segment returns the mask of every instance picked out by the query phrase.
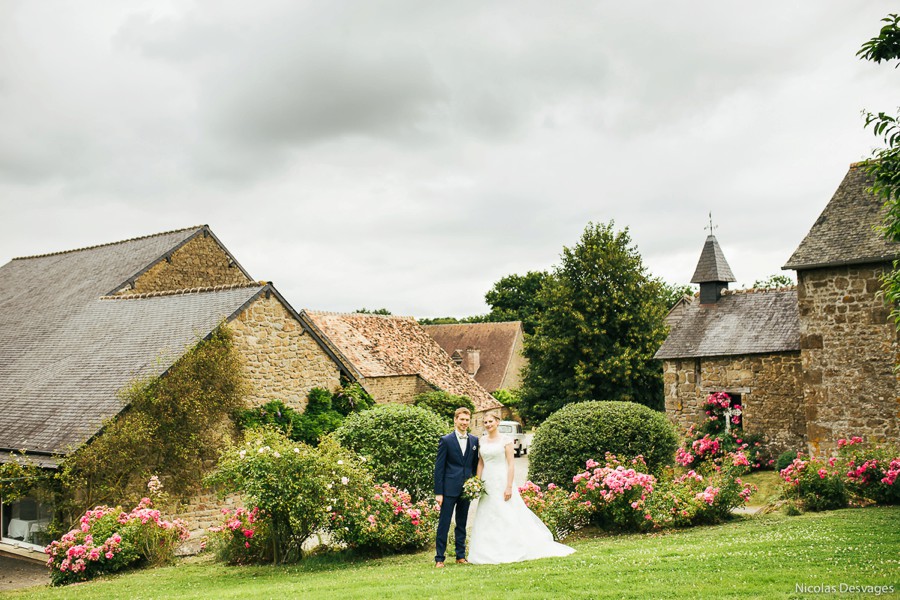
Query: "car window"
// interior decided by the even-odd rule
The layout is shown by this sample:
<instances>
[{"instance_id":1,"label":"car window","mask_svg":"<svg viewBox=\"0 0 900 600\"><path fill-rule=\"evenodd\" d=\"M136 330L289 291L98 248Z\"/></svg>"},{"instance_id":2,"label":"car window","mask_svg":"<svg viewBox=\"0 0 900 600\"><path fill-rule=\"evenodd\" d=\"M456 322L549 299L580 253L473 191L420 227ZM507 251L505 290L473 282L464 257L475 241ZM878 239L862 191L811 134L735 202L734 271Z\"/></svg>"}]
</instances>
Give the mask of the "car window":
<instances>
[{"instance_id":1,"label":"car window","mask_svg":"<svg viewBox=\"0 0 900 600\"><path fill-rule=\"evenodd\" d=\"M516 425L516 432L521 434L523 430L522 429L521 425Z\"/></svg>"},{"instance_id":2,"label":"car window","mask_svg":"<svg viewBox=\"0 0 900 600\"><path fill-rule=\"evenodd\" d=\"M512 426L506 425L500 425L499 427L498 425L498 430L502 433L513 433L513 431Z\"/></svg>"}]
</instances>

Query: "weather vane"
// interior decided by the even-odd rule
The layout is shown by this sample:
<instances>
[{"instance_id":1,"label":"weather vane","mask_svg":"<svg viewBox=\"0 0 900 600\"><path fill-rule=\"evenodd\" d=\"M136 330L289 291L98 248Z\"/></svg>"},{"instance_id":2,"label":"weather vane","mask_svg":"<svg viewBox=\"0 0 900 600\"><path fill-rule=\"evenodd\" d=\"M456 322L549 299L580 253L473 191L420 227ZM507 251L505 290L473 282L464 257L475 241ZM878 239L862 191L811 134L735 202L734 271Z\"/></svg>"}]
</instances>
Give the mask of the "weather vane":
<instances>
[{"instance_id":1,"label":"weather vane","mask_svg":"<svg viewBox=\"0 0 900 600\"><path fill-rule=\"evenodd\" d=\"M714 229L718 228L718 226L714 226L713 223L711 212L709 214L709 223L708 227L704 227L704 229L708 229L710 233L710 235L714 235L713 234Z\"/></svg>"}]
</instances>

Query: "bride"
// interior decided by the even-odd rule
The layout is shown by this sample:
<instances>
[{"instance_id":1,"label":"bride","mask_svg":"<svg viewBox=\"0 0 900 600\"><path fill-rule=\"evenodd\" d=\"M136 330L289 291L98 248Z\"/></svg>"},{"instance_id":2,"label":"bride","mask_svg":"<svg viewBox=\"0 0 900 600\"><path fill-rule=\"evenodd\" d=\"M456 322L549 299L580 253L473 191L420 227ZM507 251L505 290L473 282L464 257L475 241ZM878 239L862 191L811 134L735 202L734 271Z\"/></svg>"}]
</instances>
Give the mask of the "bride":
<instances>
[{"instance_id":1,"label":"bride","mask_svg":"<svg viewBox=\"0 0 900 600\"><path fill-rule=\"evenodd\" d=\"M528 509L514 485L514 467L512 441L498 432L499 418L489 413L485 418L486 435L480 438L480 454L476 474L484 480L485 493L480 497L472 529L468 561L473 564L491 564L515 562L547 557L566 556L575 550L554 541L551 532L537 516Z\"/></svg>"}]
</instances>

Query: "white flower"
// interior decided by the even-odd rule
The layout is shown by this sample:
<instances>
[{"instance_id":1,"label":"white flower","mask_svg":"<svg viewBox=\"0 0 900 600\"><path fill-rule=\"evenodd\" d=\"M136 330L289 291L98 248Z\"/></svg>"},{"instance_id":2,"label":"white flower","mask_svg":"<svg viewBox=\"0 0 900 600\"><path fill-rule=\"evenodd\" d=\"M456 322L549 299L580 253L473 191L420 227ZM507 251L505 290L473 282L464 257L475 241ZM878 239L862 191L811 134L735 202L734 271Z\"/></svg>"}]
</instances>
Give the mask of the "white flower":
<instances>
[{"instance_id":1,"label":"white flower","mask_svg":"<svg viewBox=\"0 0 900 600\"><path fill-rule=\"evenodd\" d=\"M242 459L245 458L246 454L246 452L245 450L241 450L239 453L239 457Z\"/></svg>"},{"instance_id":2,"label":"white flower","mask_svg":"<svg viewBox=\"0 0 900 600\"><path fill-rule=\"evenodd\" d=\"M280 458L281 456L281 454L277 451L274 452L274 457L276 458Z\"/></svg>"},{"instance_id":3,"label":"white flower","mask_svg":"<svg viewBox=\"0 0 900 600\"><path fill-rule=\"evenodd\" d=\"M332 511L332 507L333 506L329 505L326 507L326 511L330 512Z\"/></svg>"},{"instance_id":4,"label":"white flower","mask_svg":"<svg viewBox=\"0 0 900 600\"><path fill-rule=\"evenodd\" d=\"M295 454L299 454L300 451L299 448L295 447L293 450Z\"/></svg>"},{"instance_id":5,"label":"white flower","mask_svg":"<svg viewBox=\"0 0 900 600\"><path fill-rule=\"evenodd\" d=\"M343 465L344 463L344 461L342 460L338 460L337 463L339 465Z\"/></svg>"},{"instance_id":6,"label":"white flower","mask_svg":"<svg viewBox=\"0 0 900 600\"><path fill-rule=\"evenodd\" d=\"M361 462L366 462L366 457L362 456L360 458Z\"/></svg>"},{"instance_id":7,"label":"white flower","mask_svg":"<svg viewBox=\"0 0 900 600\"><path fill-rule=\"evenodd\" d=\"M341 478L341 482L343 485L347 485L349 482L349 478L345 476Z\"/></svg>"},{"instance_id":8,"label":"white flower","mask_svg":"<svg viewBox=\"0 0 900 600\"><path fill-rule=\"evenodd\" d=\"M333 485L333 483L329 483L327 486L327 489L332 489Z\"/></svg>"}]
</instances>

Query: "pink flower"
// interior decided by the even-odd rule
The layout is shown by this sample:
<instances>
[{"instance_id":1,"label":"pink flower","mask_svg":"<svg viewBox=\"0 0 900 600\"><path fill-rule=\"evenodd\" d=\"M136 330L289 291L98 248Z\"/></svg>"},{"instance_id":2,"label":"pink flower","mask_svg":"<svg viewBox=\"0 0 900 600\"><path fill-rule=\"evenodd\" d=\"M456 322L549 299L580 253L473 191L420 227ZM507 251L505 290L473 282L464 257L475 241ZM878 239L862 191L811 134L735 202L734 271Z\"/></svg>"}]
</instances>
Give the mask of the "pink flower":
<instances>
[{"instance_id":1,"label":"pink flower","mask_svg":"<svg viewBox=\"0 0 900 600\"><path fill-rule=\"evenodd\" d=\"M824 479L827 477L828 473L826 469L823 468L818 470L818 474L820 478L820 479Z\"/></svg>"}]
</instances>

